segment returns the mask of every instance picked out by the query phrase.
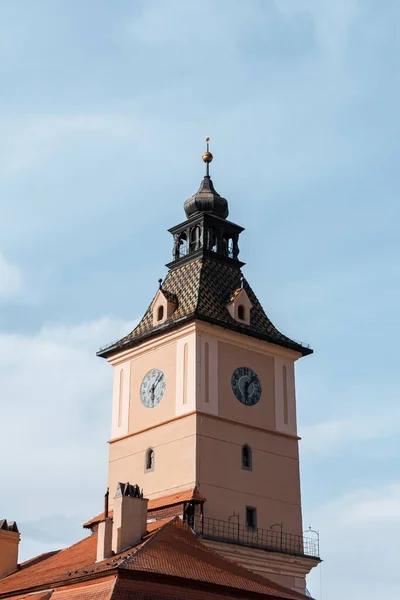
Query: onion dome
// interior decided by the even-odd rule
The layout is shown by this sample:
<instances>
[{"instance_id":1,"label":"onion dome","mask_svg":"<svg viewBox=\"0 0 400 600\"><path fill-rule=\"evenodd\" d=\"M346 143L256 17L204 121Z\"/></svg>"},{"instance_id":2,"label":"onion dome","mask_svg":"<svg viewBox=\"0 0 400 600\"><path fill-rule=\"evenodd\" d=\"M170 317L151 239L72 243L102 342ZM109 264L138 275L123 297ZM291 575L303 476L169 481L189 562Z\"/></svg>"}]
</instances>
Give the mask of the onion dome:
<instances>
[{"instance_id":1,"label":"onion dome","mask_svg":"<svg viewBox=\"0 0 400 600\"><path fill-rule=\"evenodd\" d=\"M209 150L209 144L210 138L206 138L207 148L206 152L202 155L202 159L206 164L206 174L200 185L200 187L196 194L184 202L184 208L187 218L188 218L197 213L206 212L213 214L221 218L226 219L229 213L227 200L219 195L214 188L213 183L209 174L209 163L213 160L213 156Z\"/></svg>"},{"instance_id":2,"label":"onion dome","mask_svg":"<svg viewBox=\"0 0 400 600\"><path fill-rule=\"evenodd\" d=\"M229 213L227 200L219 195L215 190L211 179L209 175L206 175L202 181L199 189L196 194L184 202L184 208L187 218L188 218L197 213L204 212L209 212L221 218L226 219Z\"/></svg>"}]
</instances>

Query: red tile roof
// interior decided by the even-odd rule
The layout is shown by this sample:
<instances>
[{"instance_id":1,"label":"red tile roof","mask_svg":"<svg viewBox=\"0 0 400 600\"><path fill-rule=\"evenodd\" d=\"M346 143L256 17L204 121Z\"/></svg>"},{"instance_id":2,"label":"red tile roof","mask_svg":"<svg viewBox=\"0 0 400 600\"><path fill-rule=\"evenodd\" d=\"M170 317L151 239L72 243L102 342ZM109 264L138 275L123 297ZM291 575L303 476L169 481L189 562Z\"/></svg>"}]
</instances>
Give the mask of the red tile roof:
<instances>
[{"instance_id":1,"label":"red tile roof","mask_svg":"<svg viewBox=\"0 0 400 600\"><path fill-rule=\"evenodd\" d=\"M118 579L117 575L113 575L93 581L81 583L76 585L71 585L55 589L54 593L51 600L109 600L113 594L116 583Z\"/></svg>"},{"instance_id":2,"label":"red tile roof","mask_svg":"<svg viewBox=\"0 0 400 600\"><path fill-rule=\"evenodd\" d=\"M205 548L187 525L178 518L176 518L165 526L159 529L157 533L142 546L141 550L122 560L119 567L128 570L156 573L192 580L269 595L275 598L294 600L306 598L301 594L289 590L226 559Z\"/></svg>"},{"instance_id":3,"label":"red tile roof","mask_svg":"<svg viewBox=\"0 0 400 600\"><path fill-rule=\"evenodd\" d=\"M14 600L46 600L50 599L52 595L54 590L50 589L51 590L42 591L34 593L19 595L17 596L13 596Z\"/></svg>"},{"instance_id":4,"label":"red tile roof","mask_svg":"<svg viewBox=\"0 0 400 600\"><path fill-rule=\"evenodd\" d=\"M84 582L77 584L64 586L39 592L13 596L13 600L47 600L51 598L51 600L109 600L114 590L117 579L117 575L103 577L99 580Z\"/></svg>"},{"instance_id":5,"label":"red tile roof","mask_svg":"<svg viewBox=\"0 0 400 600\"><path fill-rule=\"evenodd\" d=\"M195 488L191 488L191 489L161 497L149 500L148 507L149 512L163 508L165 508L187 502L205 502L206 498ZM83 528L91 528L102 520L104 519L104 511L83 524ZM113 512L112 509L109 513L109 517L113 517Z\"/></svg>"},{"instance_id":6,"label":"red tile roof","mask_svg":"<svg viewBox=\"0 0 400 600\"><path fill-rule=\"evenodd\" d=\"M51 600L112 600L126 600L142 598L148 600L153 598L168 600L179 595L156 595L154 589L139 595L134 591L129 595L122 584L119 592L117 583L114 590L115 577L132 578L136 581L147 580L186 589L186 598L202 598L198 595L190 595L191 591L205 585L207 591L205 596L223 594L230 588L235 596L244 599L253 592L268 598L294 600L306 599L303 595L282 587L214 553L203 546L189 527L178 518L148 524L149 533L139 544L102 562L96 563L97 536L93 535L64 550L43 555L22 565L18 571L0 580L0 597L8 597L16 592L20 592L19 600L28 600L25 596L32 591L54 591ZM29 600L50 600L38 593L37 597L30 595Z\"/></svg>"},{"instance_id":7,"label":"red tile roof","mask_svg":"<svg viewBox=\"0 0 400 600\"><path fill-rule=\"evenodd\" d=\"M0 580L0 595L13 591L30 589L45 585L49 587L53 584L73 580L78 577L97 573L115 568L117 562L129 552L125 552L96 564L97 544L97 536L92 535L67 548L54 552L47 553L21 564L19 570ZM148 539L154 532L167 523L170 519L148 524L149 536L143 539ZM136 547L141 546L143 542Z\"/></svg>"},{"instance_id":8,"label":"red tile roof","mask_svg":"<svg viewBox=\"0 0 400 600\"><path fill-rule=\"evenodd\" d=\"M150 511L155 510L166 507L172 506L186 502L205 502L206 498L195 488L193 488L188 490L149 500L148 509Z\"/></svg>"}]
</instances>

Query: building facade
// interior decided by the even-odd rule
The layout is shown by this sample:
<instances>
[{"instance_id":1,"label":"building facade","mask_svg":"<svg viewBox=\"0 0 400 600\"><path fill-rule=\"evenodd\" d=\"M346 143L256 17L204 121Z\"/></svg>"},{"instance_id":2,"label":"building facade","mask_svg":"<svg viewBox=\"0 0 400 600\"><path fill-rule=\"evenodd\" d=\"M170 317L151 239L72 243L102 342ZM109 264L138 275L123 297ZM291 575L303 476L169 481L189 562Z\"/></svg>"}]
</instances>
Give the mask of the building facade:
<instances>
[{"instance_id":1,"label":"building facade","mask_svg":"<svg viewBox=\"0 0 400 600\"><path fill-rule=\"evenodd\" d=\"M18 564L19 529L14 521L0 520L0 599L22 600L126 600L130 598L146 600L208 599L305 600L306 573L319 562L318 541L303 537L297 432L294 363L313 351L282 334L274 327L241 271L244 263L239 259L239 239L243 228L227 220L229 203L216 192L208 172L212 156L208 150L203 156L208 169L198 192L185 202L186 220L170 230L173 236L173 260L167 265L169 270L137 327L122 339L98 352L113 365L114 377L108 483L103 512L83 524L92 534L63 550L49 552Z\"/></svg>"},{"instance_id":2,"label":"building facade","mask_svg":"<svg viewBox=\"0 0 400 600\"><path fill-rule=\"evenodd\" d=\"M137 327L121 340L98 351L113 366L114 378L108 483L112 492L122 480L138 483L150 501L196 489L205 502L189 502L182 507L182 515L207 544L222 554L293 589L304 591L306 573L319 562L317 542L303 538L297 429L296 420L295 362L313 350L281 334L271 322L242 272L243 263L239 258L239 241L243 228L228 220L228 202L216 192L209 174L212 155L207 151L203 156L207 170L198 192L184 203L186 220L169 230L173 237L173 260L167 264L169 270ZM111 492L110 509L114 506Z\"/></svg>"}]
</instances>

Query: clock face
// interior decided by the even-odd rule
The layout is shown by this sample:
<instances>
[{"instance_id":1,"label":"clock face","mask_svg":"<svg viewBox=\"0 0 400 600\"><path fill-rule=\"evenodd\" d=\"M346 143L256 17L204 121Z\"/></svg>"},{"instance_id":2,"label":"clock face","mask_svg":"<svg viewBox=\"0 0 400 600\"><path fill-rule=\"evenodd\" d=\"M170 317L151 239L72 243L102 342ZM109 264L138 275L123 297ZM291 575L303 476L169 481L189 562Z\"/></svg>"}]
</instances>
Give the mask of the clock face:
<instances>
[{"instance_id":1,"label":"clock face","mask_svg":"<svg viewBox=\"0 0 400 600\"><path fill-rule=\"evenodd\" d=\"M231 379L231 385L233 393L242 404L250 406L255 405L260 400L262 391L260 381L256 373L247 367L238 367L233 373Z\"/></svg>"},{"instance_id":2,"label":"clock face","mask_svg":"<svg viewBox=\"0 0 400 600\"><path fill-rule=\"evenodd\" d=\"M152 369L147 373L143 379L140 390L141 401L144 406L148 408L152 408L158 405L163 397L166 390L166 376L160 369Z\"/></svg>"}]
</instances>

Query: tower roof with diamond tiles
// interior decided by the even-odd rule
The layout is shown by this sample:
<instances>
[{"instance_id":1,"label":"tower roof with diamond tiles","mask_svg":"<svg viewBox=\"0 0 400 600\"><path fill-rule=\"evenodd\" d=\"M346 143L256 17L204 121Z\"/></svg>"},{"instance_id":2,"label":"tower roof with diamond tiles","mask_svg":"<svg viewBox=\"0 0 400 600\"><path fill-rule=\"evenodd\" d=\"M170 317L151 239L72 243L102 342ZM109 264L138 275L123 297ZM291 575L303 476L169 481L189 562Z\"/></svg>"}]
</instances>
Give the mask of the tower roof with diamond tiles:
<instances>
[{"instance_id":1,"label":"tower roof with diamond tiles","mask_svg":"<svg viewBox=\"0 0 400 600\"><path fill-rule=\"evenodd\" d=\"M169 271L160 288L166 296L174 301L175 309L171 315L160 324L154 324L152 310L153 300L135 329L119 340L101 349L97 355L106 358L119 351L131 347L146 338L180 326L186 322L196 319L236 331L295 351L304 356L312 353L311 348L284 335L272 323L240 269L245 264L238 259L239 251L238 238L244 228L227 220L229 212L227 201L216 192L209 174L208 166L212 159L211 153L207 151L202 158L207 164L207 172L200 185L198 192L186 201L184 205L187 220L169 230L174 238L173 261L168 263ZM243 287L245 289L252 305L249 324L239 322L232 317L226 306ZM269 276L266 270L265 277Z\"/></svg>"}]
</instances>

